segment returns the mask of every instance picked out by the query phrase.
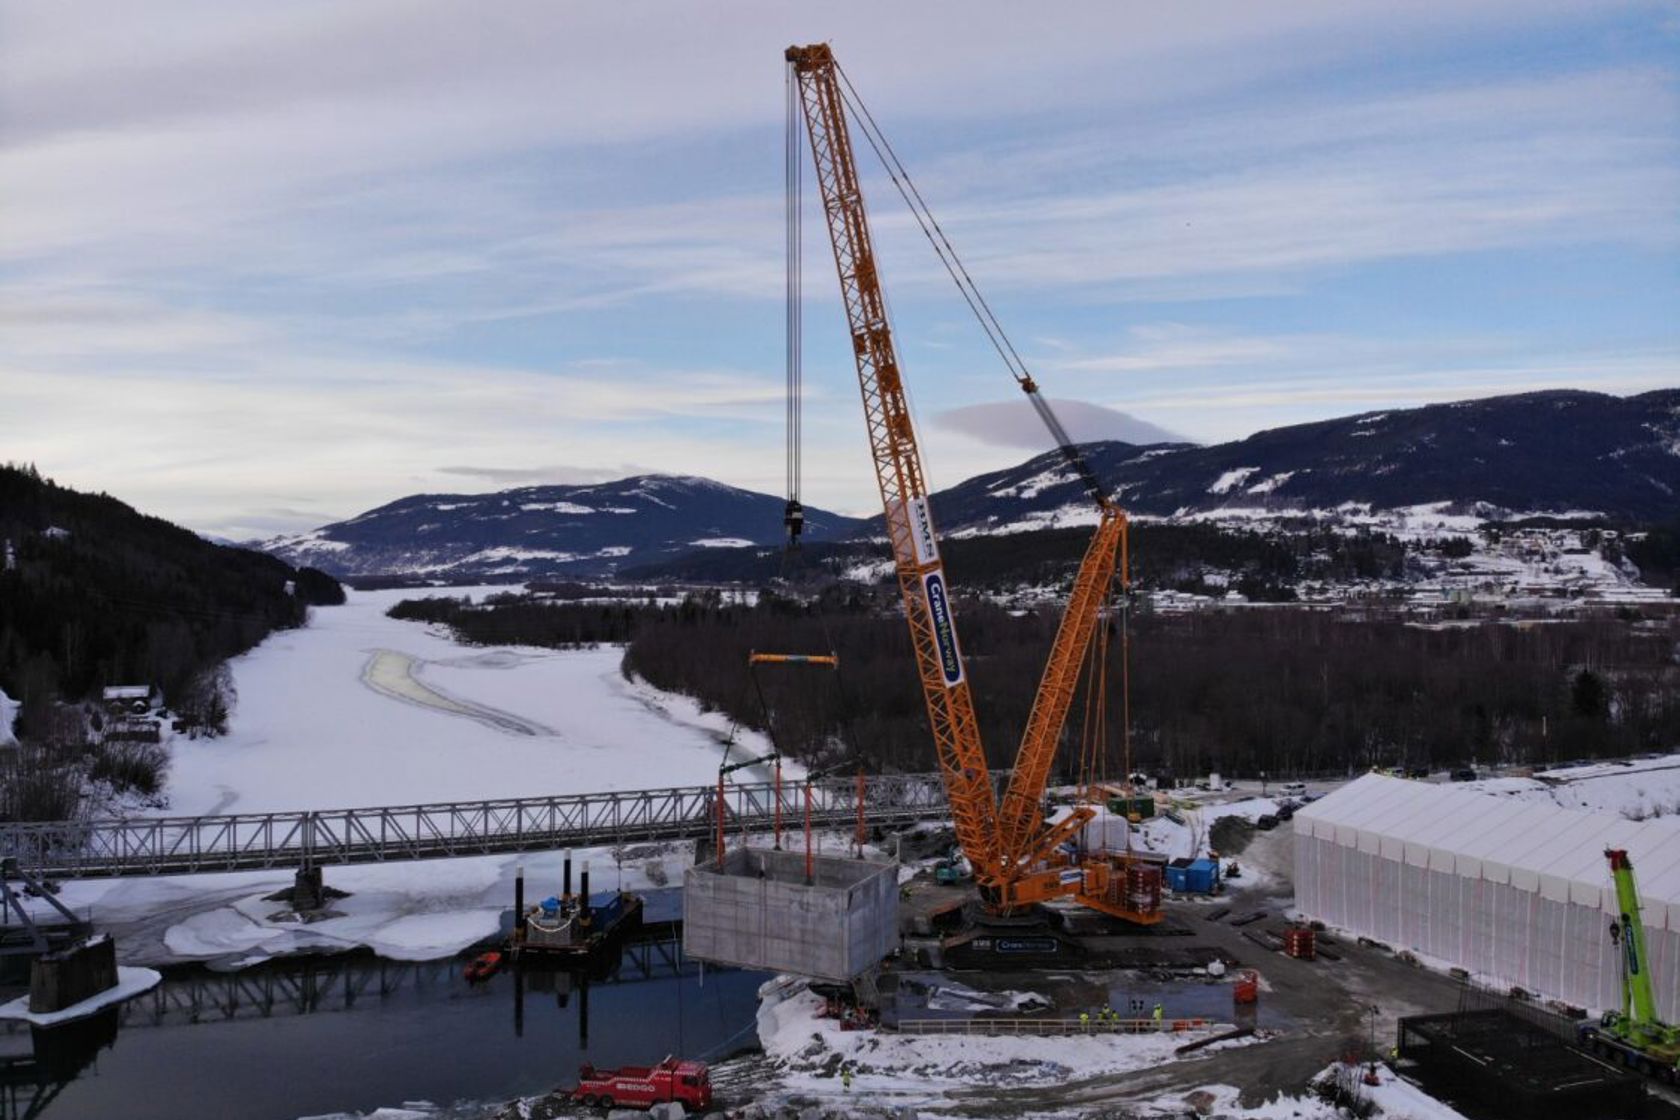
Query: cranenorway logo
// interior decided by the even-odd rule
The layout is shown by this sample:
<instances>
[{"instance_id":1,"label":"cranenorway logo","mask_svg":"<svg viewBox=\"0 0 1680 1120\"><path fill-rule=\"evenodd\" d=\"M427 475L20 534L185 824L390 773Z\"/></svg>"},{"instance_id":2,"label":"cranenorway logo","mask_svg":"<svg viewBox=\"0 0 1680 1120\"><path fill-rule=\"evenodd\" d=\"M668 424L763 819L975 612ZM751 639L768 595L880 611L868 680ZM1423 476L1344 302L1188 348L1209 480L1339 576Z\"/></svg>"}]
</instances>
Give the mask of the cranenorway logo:
<instances>
[{"instance_id":1,"label":"cranenorway logo","mask_svg":"<svg viewBox=\"0 0 1680 1120\"><path fill-rule=\"evenodd\" d=\"M937 570L924 575L924 588L931 619L939 650L943 676L948 687L954 687L963 680L963 667L951 612L941 574Z\"/></svg>"}]
</instances>

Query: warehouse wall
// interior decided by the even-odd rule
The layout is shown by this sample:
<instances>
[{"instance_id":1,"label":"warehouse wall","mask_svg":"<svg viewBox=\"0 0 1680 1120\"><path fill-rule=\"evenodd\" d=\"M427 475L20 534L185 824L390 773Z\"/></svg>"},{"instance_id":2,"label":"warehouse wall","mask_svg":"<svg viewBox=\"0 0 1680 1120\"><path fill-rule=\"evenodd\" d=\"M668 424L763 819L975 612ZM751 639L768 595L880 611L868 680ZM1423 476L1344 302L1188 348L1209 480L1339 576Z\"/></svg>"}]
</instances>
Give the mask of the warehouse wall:
<instances>
[{"instance_id":1,"label":"warehouse wall","mask_svg":"<svg viewBox=\"0 0 1680 1120\"><path fill-rule=\"evenodd\" d=\"M1479 974L1503 986L1517 986L1596 1011L1621 1006L1619 964L1607 934L1611 916L1598 907L1554 899L1512 885L1424 867L1298 831L1293 838L1297 906L1300 912L1325 924ZM1680 930L1667 928L1667 914L1656 926L1646 923L1647 942L1660 1016L1671 1022L1680 1021Z\"/></svg>"}]
</instances>

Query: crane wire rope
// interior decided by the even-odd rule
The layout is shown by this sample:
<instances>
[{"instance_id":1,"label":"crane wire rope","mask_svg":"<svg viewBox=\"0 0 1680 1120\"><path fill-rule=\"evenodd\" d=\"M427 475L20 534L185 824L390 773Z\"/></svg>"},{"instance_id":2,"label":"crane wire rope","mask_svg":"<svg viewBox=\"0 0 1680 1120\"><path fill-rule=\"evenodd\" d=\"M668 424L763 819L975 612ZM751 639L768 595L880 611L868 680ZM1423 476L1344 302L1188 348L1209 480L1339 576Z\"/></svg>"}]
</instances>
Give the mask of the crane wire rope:
<instances>
[{"instance_id":1,"label":"crane wire rope","mask_svg":"<svg viewBox=\"0 0 1680 1120\"><path fill-rule=\"evenodd\" d=\"M844 69L836 62L841 95L864 137L997 354L1032 405L1088 494L1103 508L1110 507L1111 498L1040 390L1018 351L898 155ZM1087 739L1081 743L1081 776L1089 795L1095 780L1107 778L1107 752L1101 748L1107 727L1107 674L1096 669L1108 661L1108 620L1103 621L1088 680L1095 697L1088 693L1087 722ZM1122 753L1126 785L1130 789L1131 739L1129 654L1129 572L1122 573L1118 608L1121 613L1121 708Z\"/></svg>"},{"instance_id":2,"label":"crane wire rope","mask_svg":"<svg viewBox=\"0 0 1680 1120\"><path fill-rule=\"evenodd\" d=\"M842 94L867 142L880 160L894 186L994 348L1075 472L1084 488L1099 505L1108 505L1108 494L1041 392L1014 344L986 300L905 167L842 67L836 63Z\"/></svg>"},{"instance_id":3,"label":"crane wire rope","mask_svg":"<svg viewBox=\"0 0 1680 1120\"><path fill-rule=\"evenodd\" d=\"M787 117L784 147L786 308L785 314L786 438L786 497L790 514L798 507L802 482L802 204L801 127L799 89L790 66L786 78ZM797 544L797 534L791 534L790 543Z\"/></svg>"}]
</instances>

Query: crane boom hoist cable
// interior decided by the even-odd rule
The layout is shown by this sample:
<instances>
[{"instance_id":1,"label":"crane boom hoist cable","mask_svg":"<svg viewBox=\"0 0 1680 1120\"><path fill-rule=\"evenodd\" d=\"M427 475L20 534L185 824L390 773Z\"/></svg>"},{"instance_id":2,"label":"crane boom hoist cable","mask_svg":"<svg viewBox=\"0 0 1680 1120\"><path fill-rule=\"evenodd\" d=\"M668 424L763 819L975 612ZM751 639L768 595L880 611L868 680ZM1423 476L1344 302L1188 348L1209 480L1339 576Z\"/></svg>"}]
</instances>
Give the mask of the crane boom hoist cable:
<instances>
[{"instance_id":1,"label":"crane boom hoist cable","mask_svg":"<svg viewBox=\"0 0 1680 1120\"><path fill-rule=\"evenodd\" d=\"M1095 812L1084 805L1047 828L1043 808L1046 783L1087 656L1117 573L1125 580L1126 515L1108 495L1053 413L925 206L844 75L827 44L789 47L785 54L796 96L789 99L789 112L802 114L833 253L857 370L875 473L900 592L957 838L990 909L1009 913L1052 898L1071 897L1090 907L1146 925L1159 920L1159 872L1123 856L1077 857L1066 852ZM848 104L858 107L862 133L883 161L962 293L1099 509L1099 522L1079 568L1035 700L1011 779L1001 803L994 793L928 500L928 487L884 297L848 125Z\"/></svg>"}]
</instances>

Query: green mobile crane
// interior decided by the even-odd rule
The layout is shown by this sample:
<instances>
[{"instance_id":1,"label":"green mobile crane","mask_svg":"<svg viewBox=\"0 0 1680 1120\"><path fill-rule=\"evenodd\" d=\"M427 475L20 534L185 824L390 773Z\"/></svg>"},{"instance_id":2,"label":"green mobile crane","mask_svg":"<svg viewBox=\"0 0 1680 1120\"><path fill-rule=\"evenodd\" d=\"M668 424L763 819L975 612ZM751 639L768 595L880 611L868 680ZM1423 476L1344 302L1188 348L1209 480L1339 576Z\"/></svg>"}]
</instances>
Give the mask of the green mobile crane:
<instances>
[{"instance_id":1,"label":"green mobile crane","mask_svg":"<svg viewBox=\"0 0 1680 1120\"><path fill-rule=\"evenodd\" d=\"M1578 1035L1582 1046L1601 1056L1673 1084L1680 1081L1680 1028L1663 1022L1658 1018L1648 963L1640 905L1632 865L1625 850L1606 850L1618 899L1619 918L1609 925L1612 944L1618 946L1622 973L1622 1009L1606 1011L1598 1024L1583 1024Z\"/></svg>"}]
</instances>

